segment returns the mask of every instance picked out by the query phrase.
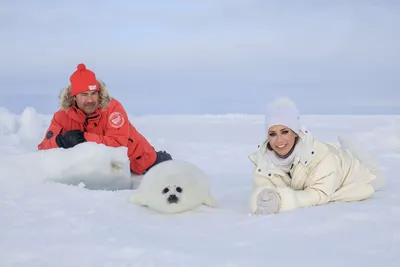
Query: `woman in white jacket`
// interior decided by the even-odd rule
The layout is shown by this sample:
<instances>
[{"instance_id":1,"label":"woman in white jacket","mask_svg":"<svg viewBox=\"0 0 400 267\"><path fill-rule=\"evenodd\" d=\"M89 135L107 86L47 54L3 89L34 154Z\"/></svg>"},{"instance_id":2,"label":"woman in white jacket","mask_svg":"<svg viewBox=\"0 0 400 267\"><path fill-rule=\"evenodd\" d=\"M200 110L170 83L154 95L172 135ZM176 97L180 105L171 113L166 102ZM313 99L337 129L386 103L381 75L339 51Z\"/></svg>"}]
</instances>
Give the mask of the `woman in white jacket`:
<instances>
[{"instance_id":1,"label":"woman in white jacket","mask_svg":"<svg viewBox=\"0 0 400 267\"><path fill-rule=\"evenodd\" d=\"M277 213L304 207L324 204L334 201L359 201L364 200L372 196L382 180L375 167L358 153L360 149L352 149L349 144L342 142L340 147L332 144L316 140L306 129L301 126L297 109L294 103L289 99L278 99L268 107L265 122L267 136L258 147L257 151L249 156L254 165L253 181L254 185L250 199L250 209L253 214L264 214Z\"/></svg>"}]
</instances>

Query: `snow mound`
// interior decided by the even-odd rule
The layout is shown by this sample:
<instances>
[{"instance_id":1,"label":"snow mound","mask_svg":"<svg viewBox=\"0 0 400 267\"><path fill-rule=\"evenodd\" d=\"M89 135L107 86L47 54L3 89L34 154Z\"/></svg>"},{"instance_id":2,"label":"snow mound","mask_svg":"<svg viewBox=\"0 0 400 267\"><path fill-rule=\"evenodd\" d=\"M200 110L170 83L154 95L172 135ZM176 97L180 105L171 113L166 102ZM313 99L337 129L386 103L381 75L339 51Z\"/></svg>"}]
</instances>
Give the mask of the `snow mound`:
<instances>
[{"instance_id":1,"label":"snow mound","mask_svg":"<svg viewBox=\"0 0 400 267\"><path fill-rule=\"evenodd\" d=\"M0 176L0 181L4 187L16 182L25 186L35 184L49 182L53 182L82 187L95 190L112 190L131 189L133 182L130 173L130 165L126 147L120 147L116 148L90 142L77 145L73 148L67 149L59 148L19 154L8 156L3 156L0 160L0 169L9 175Z\"/></svg>"},{"instance_id":2,"label":"snow mound","mask_svg":"<svg viewBox=\"0 0 400 267\"><path fill-rule=\"evenodd\" d=\"M19 127L18 118L16 114L10 113L8 109L1 107L0 108L0 136L3 136L13 134L17 132Z\"/></svg>"},{"instance_id":3,"label":"snow mound","mask_svg":"<svg viewBox=\"0 0 400 267\"><path fill-rule=\"evenodd\" d=\"M19 129L17 133L18 136L21 141L21 145L23 145L25 149L29 151L33 151L37 150L37 145L43 137L42 121L39 115L36 110L32 107L26 107L23 111L20 117L19 124Z\"/></svg>"},{"instance_id":4,"label":"snow mound","mask_svg":"<svg viewBox=\"0 0 400 267\"><path fill-rule=\"evenodd\" d=\"M129 160L126 147L120 147L116 148L94 143L87 142L78 145L73 148L67 149L54 149L38 151L39 164L44 176L45 180L50 181L58 182L66 184L83 186L89 189L125 189L131 187Z\"/></svg>"}]
</instances>

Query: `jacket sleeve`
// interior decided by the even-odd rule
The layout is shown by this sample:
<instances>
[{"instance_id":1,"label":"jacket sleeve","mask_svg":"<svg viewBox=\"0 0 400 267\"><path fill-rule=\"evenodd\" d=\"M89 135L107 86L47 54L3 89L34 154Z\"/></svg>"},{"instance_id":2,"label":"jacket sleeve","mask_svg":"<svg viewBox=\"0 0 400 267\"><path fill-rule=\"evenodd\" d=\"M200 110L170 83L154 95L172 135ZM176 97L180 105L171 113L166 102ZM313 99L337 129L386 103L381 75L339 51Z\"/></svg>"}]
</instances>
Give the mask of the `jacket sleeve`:
<instances>
[{"instance_id":1,"label":"jacket sleeve","mask_svg":"<svg viewBox=\"0 0 400 267\"><path fill-rule=\"evenodd\" d=\"M285 188L275 188L274 190L280 195L281 201L279 212L310 206L326 204L331 201L331 198L334 192L340 187L341 179L338 165L333 155L329 155L316 166L314 171L310 172L308 179L309 180L306 186L303 190L295 190L289 187Z\"/></svg>"},{"instance_id":2,"label":"jacket sleeve","mask_svg":"<svg viewBox=\"0 0 400 267\"><path fill-rule=\"evenodd\" d=\"M41 142L38 146L38 150L45 150L54 148L58 148L58 146L56 142L56 136L60 133L63 128L63 127L60 121L59 114L60 113L55 113L52 118L49 126L42 141Z\"/></svg>"},{"instance_id":3,"label":"jacket sleeve","mask_svg":"<svg viewBox=\"0 0 400 267\"><path fill-rule=\"evenodd\" d=\"M108 112L109 116L106 121L106 125L104 134L102 135L86 132L84 134L85 140L89 142L93 142L106 145L107 146L113 147L128 146L129 132L129 123L127 114L125 110L121 104L118 103Z\"/></svg>"}]
</instances>

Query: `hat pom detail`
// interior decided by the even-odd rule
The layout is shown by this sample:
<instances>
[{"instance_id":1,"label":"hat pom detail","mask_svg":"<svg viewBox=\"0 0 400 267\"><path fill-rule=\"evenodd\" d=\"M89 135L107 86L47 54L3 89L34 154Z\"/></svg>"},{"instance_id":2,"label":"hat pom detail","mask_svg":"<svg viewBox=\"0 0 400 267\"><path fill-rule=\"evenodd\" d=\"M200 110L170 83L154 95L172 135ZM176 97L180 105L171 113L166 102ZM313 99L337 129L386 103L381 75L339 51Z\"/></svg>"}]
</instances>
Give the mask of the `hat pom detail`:
<instances>
[{"instance_id":1,"label":"hat pom detail","mask_svg":"<svg viewBox=\"0 0 400 267\"><path fill-rule=\"evenodd\" d=\"M79 71L83 71L87 69L86 68L85 64L81 63L77 66L77 70Z\"/></svg>"}]
</instances>

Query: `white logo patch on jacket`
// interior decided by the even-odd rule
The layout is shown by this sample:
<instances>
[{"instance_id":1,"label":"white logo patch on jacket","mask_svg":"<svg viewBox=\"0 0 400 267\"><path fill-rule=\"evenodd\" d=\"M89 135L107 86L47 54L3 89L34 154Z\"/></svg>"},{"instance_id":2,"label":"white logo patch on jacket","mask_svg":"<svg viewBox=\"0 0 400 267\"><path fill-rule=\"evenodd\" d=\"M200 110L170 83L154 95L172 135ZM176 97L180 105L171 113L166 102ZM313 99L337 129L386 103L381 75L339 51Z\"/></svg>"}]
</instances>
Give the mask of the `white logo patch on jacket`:
<instances>
[{"instance_id":1,"label":"white logo patch on jacket","mask_svg":"<svg viewBox=\"0 0 400 267\"><path fill-rule=\"evenodd\" d=\"M111 127L115 128L119 128L123 126L125 121L125 119L122 113L118 112L114 112L109 115L108 121Z\"/></svg>"}]
</instances>

